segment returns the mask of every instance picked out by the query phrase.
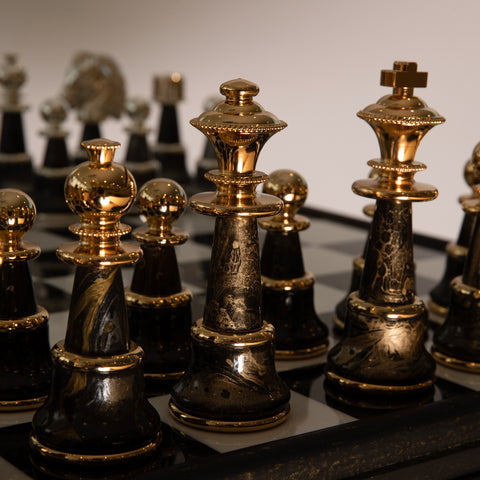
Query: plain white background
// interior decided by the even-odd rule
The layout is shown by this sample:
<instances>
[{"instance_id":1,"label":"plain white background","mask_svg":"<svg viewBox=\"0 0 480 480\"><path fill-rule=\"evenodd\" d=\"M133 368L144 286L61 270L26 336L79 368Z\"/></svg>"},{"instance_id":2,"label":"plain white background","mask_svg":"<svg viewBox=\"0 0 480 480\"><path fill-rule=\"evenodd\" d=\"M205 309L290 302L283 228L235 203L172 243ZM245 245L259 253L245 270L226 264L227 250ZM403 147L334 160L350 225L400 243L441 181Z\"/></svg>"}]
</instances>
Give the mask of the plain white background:
<instances>
[{"instance_id":1,"label":"plain white background","mask_svg":"<svg viewBox=\"0 0 480 480\"><path fill-rule=\"evenodd\" d=\"M256 82L261 90L256 101L290 125L268 142L261 154L257 169L269 172L278 168L293 168L305 176L310 188L307 205L360 218L362 208L369 201L353 194L350 188L352 182L368 175L367 160L379 156L378 143L371 127L356 117L356 112L388 93L390 89L379 85L380 69L391 69L394 60L417 61L420 70L429 72L428 88L415 90L417 94L447 119L446 124L433 128L421 142L416 159L427 164L429 169L416 175L418 181L435 185L439 190L439 198L431 202L414 205L414 230L447 239L456 239L462 214L456 197L470 191L463 178L463 167L480 137L480 67L479 63L480 29L480 3L476 0L405 0L401 2L386 0L245 0L241 1L195 0L0 0L0 54L16 51L30 78L23 88L23 100L30 108L25 117L27 147L37 163L41 161L46 142L38 133L44 127L37 110L44 100L60 92L65 72L75 52L85 50L112 55L120 65L126 80L128 95L151 98L153 75L177 70L186 76L185 99L179 108L181 136L188 150L188 165L192 174L203 149L204 137L187 122L202 112L205 99L216 93L221 82L240 77ZM128 118L109 120L103 127L102 135L126 144ZM66 126L70 133L68 140L71 149L76 148L80 137L80 126L72 113ZM148 123L153 130L158 127L159 108L153 103Z\"/></svg>"}]
</instances>

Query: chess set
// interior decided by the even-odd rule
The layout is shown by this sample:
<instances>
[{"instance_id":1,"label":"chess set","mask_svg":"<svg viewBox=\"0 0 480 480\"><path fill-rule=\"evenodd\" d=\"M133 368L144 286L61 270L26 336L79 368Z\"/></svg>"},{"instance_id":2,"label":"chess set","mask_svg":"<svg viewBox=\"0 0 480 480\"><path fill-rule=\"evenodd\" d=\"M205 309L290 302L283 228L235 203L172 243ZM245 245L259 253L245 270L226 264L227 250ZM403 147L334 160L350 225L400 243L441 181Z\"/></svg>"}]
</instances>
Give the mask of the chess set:
<instances>
[{"instance_id":1,"label":"chess set","mask_svg":"<svg viewBox=\"0 0 480 480\"><path fill-rule=\"evenodd\" d=\"M464 171L473 192L462 199L465 216L457 244L412 234L412 202L434 200L436 189L413 178L427 166L413 160L421 138L445 119L414 94L414 88L426 87L427 75L410 62L395 62L393 70L382 70L381 83L394 91L357 113L376 131L382 159L368 161L373 174L353 184L353 191L376 202L365 209L372 220L359 221L304 207L308 192L307 181L292 169L265 173L255 169L263 144L287 125L257 103L258 85L242 79L224 82L219 89L224 98L190 122L209 138L195 179L189 179L178 131L175 104L182 96L179 76L157 77L154 97L163 104L161 126L154 146L147 145L145 122L149 105L142 99L125 100L118 70L111 59L83 53L75 57L63 97L49 100L42 106L48 146L44 164L34 168L23 146L19 89L25 76L12 55L0 71L0 80L5 89L0 160L2 187L0 198L1 317L0 470L2 478L115 479L211 479L475 478L480 470L480 358L478 345L478 234L480 148L475 150ZM114 160L119 143L100 137L100 122L108 115L118 116L124 108L132 119L125 163ZM82 150L69 157L61 127L67 104L77 110L84 125ZM94 77L99 88L87 99ZM109 73L103 84L98 72Z\"/></svg>"}]
</instances>

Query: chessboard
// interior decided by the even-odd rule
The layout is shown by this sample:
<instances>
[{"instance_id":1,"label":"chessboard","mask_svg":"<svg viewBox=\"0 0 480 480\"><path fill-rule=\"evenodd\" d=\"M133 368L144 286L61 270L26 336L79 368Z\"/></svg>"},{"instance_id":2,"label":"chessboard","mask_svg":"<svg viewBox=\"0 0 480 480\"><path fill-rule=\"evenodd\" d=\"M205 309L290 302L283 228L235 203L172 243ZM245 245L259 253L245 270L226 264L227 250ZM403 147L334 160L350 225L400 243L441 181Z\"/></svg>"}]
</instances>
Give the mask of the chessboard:
<instances>
[{"instance_id":1,"label":"chessboard","mask_svg":"<svg viewBox=\"0 0 480 480\"><path fill-rule=\"evenodd\" d=\"M415 478L429 479L454 478L474 478L480 467L480 377L438 367L434 402L425 405L392 412L365 412L336 405L326 398L323 387L326 355L311 359L296 361L277 361L277 369L291 389L291 414L285 423L272 429L251 433L215 433L192 429L177 422L168 413L169 394L149 398L161 416L163 443L155 456L141 464L104 471L78 471L74 468L45 473L32 465L29 455L28 440L33 412L0 413L0 478L16 480L39 478L177 479L266 479ZM305 267L315 275L315 307L321 319L330 326L332 346L338 339L332 328L335 305L345 296L350 284L353 259L362 252L367 236L367 224L335 216L325 212L304 210L311 220L311 227L301 234ZM43 254L30 265L38 303L48 309L50 316L50 345L64 339L74 271L56 258L55 248L71 239L69 232L40 215L27 238L40 245ZM176 225L190 233L189 242L176 248L183 284L194 294L193 319L202 316L210 257L214 219L186 211ZM442 241L415 236L415 253L417 294L427 301L429 291L441 277L445 261ZM124 283L129 286L133 269L123 269ZM260 228L260 244L264 234Z\"/></svg>"}]
</instances>

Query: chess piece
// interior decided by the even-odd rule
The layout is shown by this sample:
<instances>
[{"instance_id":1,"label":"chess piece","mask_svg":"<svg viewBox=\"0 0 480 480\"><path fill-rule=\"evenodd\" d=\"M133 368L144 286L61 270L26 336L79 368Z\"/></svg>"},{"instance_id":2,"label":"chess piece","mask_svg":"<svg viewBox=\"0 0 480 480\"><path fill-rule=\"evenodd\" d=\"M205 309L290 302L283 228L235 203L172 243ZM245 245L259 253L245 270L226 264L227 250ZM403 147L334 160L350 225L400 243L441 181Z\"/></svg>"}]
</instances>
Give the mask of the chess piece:
<instances>
[{"instance_id":1,"label":"chess piece","mask_svg":"<svg viewBox=\"0 0 480 480\"><path fill-rule=\"evenodd\" d=\"M192 328L192 358L185 374L173 389L170 404L170 412L175 418L193 427L221 431L242 431L269 428L285 420L289 411L289 390L276 373L274 361L273 327L262 320L261 308L261 281L258 236L256 217L277 214L283 203L276 197L255 192L256 186L269 178L266 174L255 170L258 155L265 142L274 134L286 127L286 123L278 119L251 99L259 92L258 86L241 78L221 84L220 91L227 99L211 110L192 120L191 124L206 134L217 152L218 168L208 173L206 177L217 185L217 193L198 193L190 199L190 207L197 212L217 216L215 227L204 317L196 321Z\"/></svg>"},{"instance_id":2,"label":"chess piece","mask_svg":"<svg viewBox=\"0 0 480 480\"><path fill-rule=\"evenodd\" d=\"M57 343L52 350L53 369L52 390L44 406L37 411L33 419L30 446L37 461L50 460L84 465L116 463L139 458L155 450L160 440L158 414L145 398L142 362L143 350L130 341L120 266L134 263L140 258L141 249L133 244L120 242L119 237L131 231L129 227L118 222L134 201L136 190L134 179L125 167L113 162L113 155L119 144L102 138L82 143L91 159L77 167L66 177L65 198L72 211L80 216L80 222L71 226L69 230L80 236L80 242L67 243L57 248L57 254L63 261L76 266L74 284L65 340Z\"/></svg>"},{"instance_id":3,"label":"chess piece","mask_svg":"<svg viewBox=\"0 0 480 480\"><path fill-rule=\"evenodd\" d=\"M347 321L343 339L329 352L326 370L326 387L330 395L343 402L374 408L392 408L429 401L433 393L435 362L424 346L427 331L425 305L415 294L411 205L412 201L427 201L436 198L437 190L429 185L418 183L414 180L415 173L427 169L425 165L414 161L414 155L423 136L434 126L444 122L444 118L413 94L413 87L426 87L427 72L417 72L417 64L409 62L395 62L393 71L382 71L381 85L393 87L393 94L384 96L375 104L368 106L357 114L373 128L380 142L381 160L369 160L368 165L379 171L379 178L356 181L351 188L357 194L377 200L365 257L365 264L359 290L349 295Z\"/></svg>"},{"instance_id":4,"label":"chess piece","mask_svg":"<svg viewBox=\"0 0 480 480\"><path fill-rule=\"evenodd\" d=\"M430 299L428 304L431 320L437 323L443 323L448 311L450 300L450 283L456 277L462 275L468 250L468 246L473 230L475 216L465 211L464 216L458 238L456 243L450 241L446 246L445 251L447 256L444 274L441 280L430 292ZM475 185L480 183L480 175L476 173L474 166L475 162L478 163L480 158L480 143L475 146L471 159L467 161L464 170L464 177L467 183L472 189L472 193L459 198L460 203L469 199L477 198L480 194L476 192Z\"/></svg>"},{"instance_id":5,"label":"chess piece","mask_svg":"<svg viewBox=\"0 0 480 480\"><path fill-rule=\"evenodd\" d=\"M467 196L463 199L462 206L465 212L465 218L473 222L473 230L470 240L464 266L463 274L454 278L451 283L450 304L445 321L435 332L432 353L436 361L448 367L473 373L480 373L480 279L479 274L480 252L480 224L478 217L480 210L480 183L472 186L474 191L473 195ZM473 178L480 179L480 158L476 147L473 157Z\"/></svg>"},{"instance_id":6,"label":"chess piece","mask_svg":"<svg viewBox=\"0 0 480 480\"><path fill-rule=\"evenodd\" d=\"M312 357L324 353L328 346L328 329L316 314L314 307L314 278L312 274L305 271L300 241L299 232L309 227L310 223L308 219L295 213L306 201L308 189L305 179L296 172L289 170L277 170L271 174L263 188L264 192L281 198L285 204L282 212L270 218L259 220L259 225L267 231L261 258L263 310L264 320L275 327L275 354L277 359L299 359Z\"/></svg>"},{"instance_id":7,"label":"chess piece","mask_svg":"<svg viewBox=\"0 0 480 480\"><path fill-rule=\"evenodd\" d=\"M350 286L348 293L335 307L334 324L334 328L339 332L343 332L345 325L348 309L347 304L349 295L359 289L364 267L365 261L366 248L368 244L368 237L363 252L360 256L355 257L353 263L353 267ZM375 209L375 205L370 204L364 207L363 213L372 219Z\"/></svg>"},{"instance_id":8,"label":"chess piece","mask_svg":"<svg viewBox=\"0 0 480 480\"><path fill-rule=\"evenodd\" d=\"M137 97L126 100L125 109L131 120L131 125L126 129L129 133L129 141L124 164L132 173L136 181L137 185L142 185L156 176L160 169L159 162L153 158L148 145L146 136L149 130L144 123L149 114L150 108L147 102L142 98Z\"/></svg>"},{"instance_id":9,"label":"chess piece","mask_svg":"<svg viewBox=\"0 0 480 480\"><path fill-rule=\"evenodd\" d=\"M23 240L25 233L32 227L36 213L35 205L30 197L19 190L3 188L0 192L0 277L1 281L0 300L0 411L18 410L36 408L45 401L50 387L50 362L48 330L48 313L44 308L36 304L32 281L27 262L41 254L37 245Z\"/></svg>"},{"instance_id":10,"label":"chess piece","mask_svg":"<svg viewBox=\"0 0 480 480\"><path fill-rule=\"evenodd\" d=\"M72 169L74 165L68 154L65 139L67 132L60 127L66 118L67 112L67 106L65 102L61 97L49 99L42 104L40 108L40 112L43 118L47 123L47 127L41 133L47 138L47 142L43 164L34 170L35 197L38 208L41 213L54 214L67 214L66 217L70 219L70 211L67 206L64 199L64 186L65 180L68 174Z\"/></svg>"},{"instance_id":11,"label":"chess piece","mask_svg":"<svg viewBox=\"0 0 480 480\"><path fill-rule=\"evenodd\" d=\"M183 77L178 73L172 73L174 74L157 76L154 79L154 98L161 106L161 113L157 138L156 142L152 148L155 158L160 162L162 176L172 179L183 185L188 184L190 179L186 167L185 154L185 150L180 140L177 117L177 103L183 99Z\"/></svg>"},{"instance_id":12,"label":"chess piece","mask_svg":"<svg viewBox=\"0 0 480 480\"><path fill-rule=\"evenodd\" d=\"M132 339L144 349L144 367L147 393L159 393L172 386L172 380L178 380L185 370L189 361L192 293L187 289L182 288L175 250L175 246L183 244L189 236L171 225L183 214L186 202L185 192L179 184L170 179L152 179L140 189L137 201L139 212L147 218L148 225L137 228L133 233L133 238L139 242L143 251L143 258L136 264L131 287L126 289L127 309Z\"/></svg>"},{"instance_id":13,"label":"chess piece","mask_svg":"<svg viewBox=\"0 0 480 480\"><path fill-rule=\"evenodd\" d=\"M33 180L31 156L26 152L24 135L22 113L28 108L20 103L20 88L26 80L26 75L24 70L17 62L16 54L6 54L4 64L0 66L0 82L4 89L1 107L2 113L2 127L0 141L0 186L18 188L27 193L31 193Z\"/></svg>"},{"instance_id":14,"label":"chess piece","mask_svg":"<svg viewBox=\"0 0 480 480\"><path fill-rule=\"evenodd\" d=\"M203 189L205 188L209 188L210 182L205 178L205 174L211 170L216 169L217 165L217 159L215 151L210 141L206 138L205 145L203 155L197 162L197 171L196 182L198 186ZM207 98L204 107L205 111L211 110L222 100L218 96Z\"/></svg>"},{"instance_id":15,"label":"chess piece","mask_svg":"<svg viewBox=\"0 0 480 480\"><path fill-rule=\"evenodd\" d=\"M125 90L123 76L117 64L111 57L87 52L81 52L76 54L66 73L63 90L63 95L71 108L77 110L79 119L83 125L81 142L101 137L100 130L100 123L110 116L119 118L124 110L125 100ZM85 150L81 149L74 156L75 163L79 164L88 160Z\"/></svg>"}]
</instances>

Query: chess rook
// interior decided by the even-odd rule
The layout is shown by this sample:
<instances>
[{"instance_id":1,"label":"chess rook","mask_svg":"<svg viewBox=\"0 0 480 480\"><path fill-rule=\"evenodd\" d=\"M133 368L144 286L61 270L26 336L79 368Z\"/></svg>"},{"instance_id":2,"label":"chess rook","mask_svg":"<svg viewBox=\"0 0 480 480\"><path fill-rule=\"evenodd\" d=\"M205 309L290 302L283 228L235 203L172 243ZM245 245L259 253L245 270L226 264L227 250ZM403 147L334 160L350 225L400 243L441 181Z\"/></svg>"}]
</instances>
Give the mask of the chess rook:
<instances>
[{"instance_id":1,"label":"chess rook","mask_svg":"<svg viewBox=\"0 0 480 480\"><path fill-rule=\"evenodd\" d=\"M133 244L120 242L119 238L130 231L129 227L118 222L134 201L136 190L134 179L125 167L113 162L113 156L118 143L103 139L96 139L82 144L91 159L71 172L66 181L65 196L71 210L80 216L81 221L69 229L80 237L80 241L65 244L57 249L57 254L64 262L76 266L74 284L65 340L58 343L52 348L53 372L51 393L43 407L34 415L30 444L34 457L40 462L47 460L87 465L123 462L148 454L155 450L160 440L158 415L145 398L142 362L143 351L130 340L122 280L119 266L135 263L141 256L141 249Z\"/></svg>"},{"instance_id":2,"label":"chess rook","mask_svg":"<svg viewBox=\"0 0 480 480\"><path fill-rule=\"evenodd\" d=\"M328 329L315 312L313 295L314 279L312 274L305 271L299 233L309 227L310 223L308 219L295 213L306 201L308 189L305 179L296 172L289 170L278 170L272 173L263 188L264 192L281 198L285 204L282 212L268 219L261 219L258 224L267 231L261 257L263 314L265 321L272 324L275 330L276 359L298 359L312 357L324 353L328 346Z\"/></svg>"},{"instance_id":3,"label":"chess rook","mask_svg":"<svg viewBox=\"0 0 480 480\"><path fill-rule=\"evenodd\" d=\"M133 238L140 243L144 257L136 264L131 287L126 289L127 308L132 339L144 349L144 365L147 393L170 392L173 380L178 380L188 365L190 350L191 306L192 294L188 289L182 288L175 250L175 246L185 243L188 238L187 234L171 225L183 214L186 203L186 195L181 186L172 180L162 178L151 180L141 187L138 195L137 204L139 212L147 218L148 225L137 228L133 233Z\"/></svg>"},{"instance_id":4,"label":"chess rook","mask_svg":"<svg viewBox=\"0 0 480 480\"><path fill-rule=\"evenodd\" d=\"M443 276L440 282L431 290L428 304L431 320L442 324L448 312L451 292L450 287L451 281L456 277L462 275L464 268L468 249L468 245L472 235L475 221L475 216L465 210L463 219L457 242L449 242L445 249L447 255L445 268ZM480 183L480 176L475 167L480 161L480 143L475 146L471 159L467 161L464 170L464 177L467 183L472 189L472 193L459 198L461 204L466 200L480 197L480 194L474 186Z\"/></svg>"},{"instance_id":5,"label":"chess rook","mask_svg":"<svg viewBox=\"0 0 480 480\"><path fill-rule=\"evenodd\" d=\"M0 108L2 112L2 124L0 138L0 186L8 188L14 187L31 194L33 187L33 176L31 156L26 152L22 113L28 108L20 103L20 88L26 80L25 70L18 64L16 54L6 54L4 63L0 67L0 83L3 88L3 97Z\"/></svg>"},{"instance_id":6,"label":"chess rook","mask_svg":"<svg viewBox=\"0 0 480 480\"><path fill-rule=\"evenodd\" d=\"M180 140L177 117L177 103L182 100L183 94L183 77L178 73L174 73L170 75L162 75L154 77L154 98L161 106L161 111L158 132L156 142L152 147L155 158L160 162L162 176L173 179L183 185L188 184L190 179L186 167L185 150Z\"/></svg>"},{"instance_id":7,"label":"chess rook","mask_svg":"<svg viewBox=\"0 0 480 480\"><path fill-rule=\"evenodd\" d=\"M36 213L35 205L29 196L18 190L12 189L2 189L0 193L0 365L0 411L18 410L36 408L46 400L50 385L50 351L48 335L48 313L44 308L36 304L32 281L27 262L37 257L41 251L35 244L22 240L25 233L32 227Z\"/></svg>"},{"instance_id":8,"label":"chess rook","mask_svg":"<svg viewBox=\"0 0 480 480\"><path fill-rule=\"evenodd\" d=\"M147 142L147 136L149 129L145 127L144 123L150 112L150 108L146 100L138 97L127 99L125 109L131 120L131 125L126 129L129 133L129 140L126 154L124 164L132 173L138 185L142 185L157 176L160 169L159 162L154 159Z\"/></svg>"},{"instance_id":9,"label":"chess rook","mask_svg":"<svg viewBox=\"0 0 480 480\"><path fill-rule=\"evenodd\" d=\"M366 251L364 268L359 290L349 295L347 320L344 337L329 353L326 367L327 388L331 396L343 402L374 408L396 408L429 400L433 394L435 362L424 346L427 331L425 306L415 293L411 207L412 201L428 201L437 197L437 190L429 185L417 183L414 179L415 173L426 169L425 165L414 161L414 155L423 136L434 126L444 122L444 118L413 94L413 87L426 87L427 73L417 71L417 64L408 62L395 62L393 71L382 71L381 85L393 86L393 94L382 97L379 101L359 112L358 116L369 123L379 139L381 160L371 160L367 163L379 172L378 178L356 181L352 187L354 193L377 200Z\"/></svg>"},{"instance_id":10,"label":"chess rook","mask_svg":"<svg viewBox=\"0 0 480 480\"><path fill-rule=\"evenodd\" d=\"M289 390L276 373L274 359L274 327L264 322L261 312L261 281L257 223L256 217L277 214L283 203L276 197L255 192L256 186L269 178L266 174L255 170L258 154L265 143L271 136L286 127L285 123L266 111L252 99L259 91L258 86L241 78L221 84L220 91L227 99L213 109L192 120L191 124L206 134L217 152L219 169L208 172L207 178L216 184L216 193L199 193L191 198L190 207L198 213L217 216L215 227L204 317L195 322L192 328L192 358L187 371L173 390L170 402L170 411L175 418L193 427L222 431L242 431L269 428L285 420L289 410Z\"/></svg>"}]
</instances>

